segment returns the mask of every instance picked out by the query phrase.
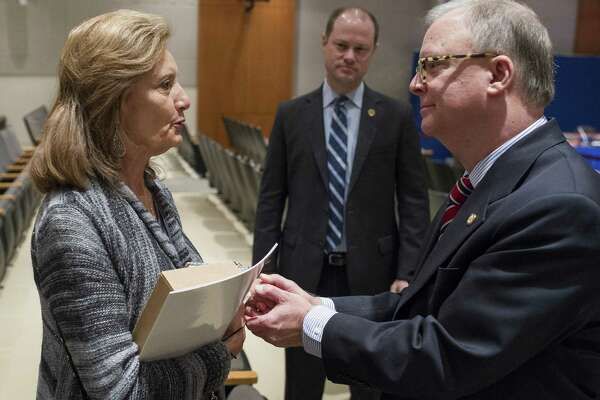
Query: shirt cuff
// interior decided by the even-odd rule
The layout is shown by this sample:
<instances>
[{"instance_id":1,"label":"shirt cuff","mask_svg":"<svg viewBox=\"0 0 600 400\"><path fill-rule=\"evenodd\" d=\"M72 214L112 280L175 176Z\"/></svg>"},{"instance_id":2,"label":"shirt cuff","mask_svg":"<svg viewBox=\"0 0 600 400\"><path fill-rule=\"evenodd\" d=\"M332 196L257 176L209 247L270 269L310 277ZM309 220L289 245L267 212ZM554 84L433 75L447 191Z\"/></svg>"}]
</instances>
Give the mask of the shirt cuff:
<instances>
[{"instance_id":1,"label":"shirt cuff","mask_svg":"<svg viewBox=\"0 0 600 400\"><path fill-rule=\"evenodd\" d=\"M311 308L304 318L303 323L303 330L302 339L304 350L309 354L321 358L321 344L323 332L325 326L331 317L337 313L334 307L333 309L324 305L319 305ZM326 299L331 302L333 308L333 303L330 299ZM320 299L323 303L323 298Z\"/></svg>"},{"instance_id":2,"label":"shirt cuff","mask_svg":"<svg viewBox=\"0 0 600 400\"><path fill-rule=\"evenodd\" d=\"M330 298L325 297L321 297L320 300L322 305L327 307L335 311L335 306L333 300Z\"/></svg>"}]
</instances>

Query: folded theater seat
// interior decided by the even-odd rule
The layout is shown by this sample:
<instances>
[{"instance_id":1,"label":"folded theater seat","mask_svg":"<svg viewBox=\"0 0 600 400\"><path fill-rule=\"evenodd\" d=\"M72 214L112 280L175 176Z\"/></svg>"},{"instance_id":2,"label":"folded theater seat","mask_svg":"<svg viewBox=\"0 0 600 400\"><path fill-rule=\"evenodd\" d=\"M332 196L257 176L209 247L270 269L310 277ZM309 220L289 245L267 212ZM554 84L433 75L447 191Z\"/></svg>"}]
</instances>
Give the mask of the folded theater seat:
<instances>
[{"instance_id":1,"label":"folded theater seat","mask_svg":"<svg viewBox=\"0 0 600 400\"><path fill-rule=\"evenodd\" d=\"M7 201L5 204L6 212L11 218L14 225L15 238L20 238L25 228L32 217L40 197L39 193L35 188L29 176L26 165L17 165L10 162L10 157L5 146L0 146L0 194L2 200ZM9 252L13 250L9 249Z\"/></svg>"},{"instance_id":2,"label":"folded theater seat","mask_svg":"<svg viewBox=\"0 0 600 400\"><path fill-rule=\"evenodd\" d=\"M0 146L4 146L8 154L9 160L12 163L18 165L26 165L30 160L34 152L34 148L30 148L24 149L20 144L15 133L14 133L10 127L6 127L0 130Z\"/></svg>"},{"instance_id":3,"label":"folded theater seat","mask_svg":"<svg viewBox=\"0 0 600 400\"><path fill-rule=\"evenodd\" d=\"M23 119L29 135L33 145L35 146L39 144L43 130L43 126L48 116L48 111L46 107L42 105L24 116Z\"/></svg>"}]
</instances>

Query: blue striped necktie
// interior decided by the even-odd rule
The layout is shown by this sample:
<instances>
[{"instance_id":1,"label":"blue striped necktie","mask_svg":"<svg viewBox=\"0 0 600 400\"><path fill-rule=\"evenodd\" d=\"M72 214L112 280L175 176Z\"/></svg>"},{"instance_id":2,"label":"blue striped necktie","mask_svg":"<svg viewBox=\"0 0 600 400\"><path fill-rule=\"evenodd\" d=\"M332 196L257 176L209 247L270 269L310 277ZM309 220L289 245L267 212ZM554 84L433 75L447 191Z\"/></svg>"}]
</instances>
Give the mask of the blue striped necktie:
<instances>
[{"instance_id":1,"label":"blue striped necktie","mask_svg":"<svg viewBox=\"0 0 600 400\"><path fill-rule=\"evenodd\" d=\"M349 99L345 96L340 96L335 100L327 146L327 163L329 182L328 190L329 194L329 219L326 239L328 252L334 250L341 244L344 227L344 213L346 188L348 125L346 111L346 103Z\"/></svg>"}]
</instances>

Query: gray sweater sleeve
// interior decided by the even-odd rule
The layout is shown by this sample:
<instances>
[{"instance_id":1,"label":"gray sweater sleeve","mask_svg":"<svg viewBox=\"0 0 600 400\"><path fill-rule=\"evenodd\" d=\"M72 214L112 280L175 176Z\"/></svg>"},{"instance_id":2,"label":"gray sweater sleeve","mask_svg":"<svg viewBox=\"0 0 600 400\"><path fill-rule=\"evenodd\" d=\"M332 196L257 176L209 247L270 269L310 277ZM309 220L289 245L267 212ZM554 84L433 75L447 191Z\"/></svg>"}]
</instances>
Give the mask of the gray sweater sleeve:
<instances>
[{"instance_id":1,"label":"gray sweater sleeve","mask_svg":"<svg viewBox=\"0 0 600 400\"><path fill-rule=\"evenodd\" d=\"M40 219L32 246L34 273L41 299L45 330L64 339L88 397L95 399L201 399L224 383L229 367L229 353L221 342L208 345L181 357L151 362L141 362L138 356L138 348L132 339L131 328L130 289L116 271L111 260L101 231L84 211L69 205L59 204L46 209L44 217ZM54 389L43 395L44 388L48 389L49 381L38 390L38 397L55 398L61 392L69 399L79 386L72 372L60 377L62 370L71 370L63 348L57 342L52 346L45 342L43 360L49 369L48 374L57 378ZM52 336L45 332L44 341L51 341ZM40 380L44 379L44 369L40 367Z\"/></svg>"}]
</instances>

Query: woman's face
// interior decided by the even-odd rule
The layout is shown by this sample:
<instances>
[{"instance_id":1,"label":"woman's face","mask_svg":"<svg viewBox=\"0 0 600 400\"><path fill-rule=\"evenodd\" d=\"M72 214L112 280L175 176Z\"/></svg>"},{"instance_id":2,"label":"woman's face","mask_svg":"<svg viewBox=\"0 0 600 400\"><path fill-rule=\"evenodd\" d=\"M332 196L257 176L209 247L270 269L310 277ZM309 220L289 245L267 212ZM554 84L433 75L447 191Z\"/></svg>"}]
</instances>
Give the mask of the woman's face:
<instances>
[{"instance_id":1,"label":"woman's face","mask_svg":"<svg viewBox=\"0 0 600 400\"><path fill-rule=\"evenodd\" d=\"M166 49L163 56L153 69L140 77L125 94L121 106L121 124L124 130L124 136L125 158L147 158L161 154L170 148L178 145L181 141L181 130L185 121L184 113L190 106L190 101L187 95L177 80L177 66L170 52Z\"/></svg>"}]
</instances>

